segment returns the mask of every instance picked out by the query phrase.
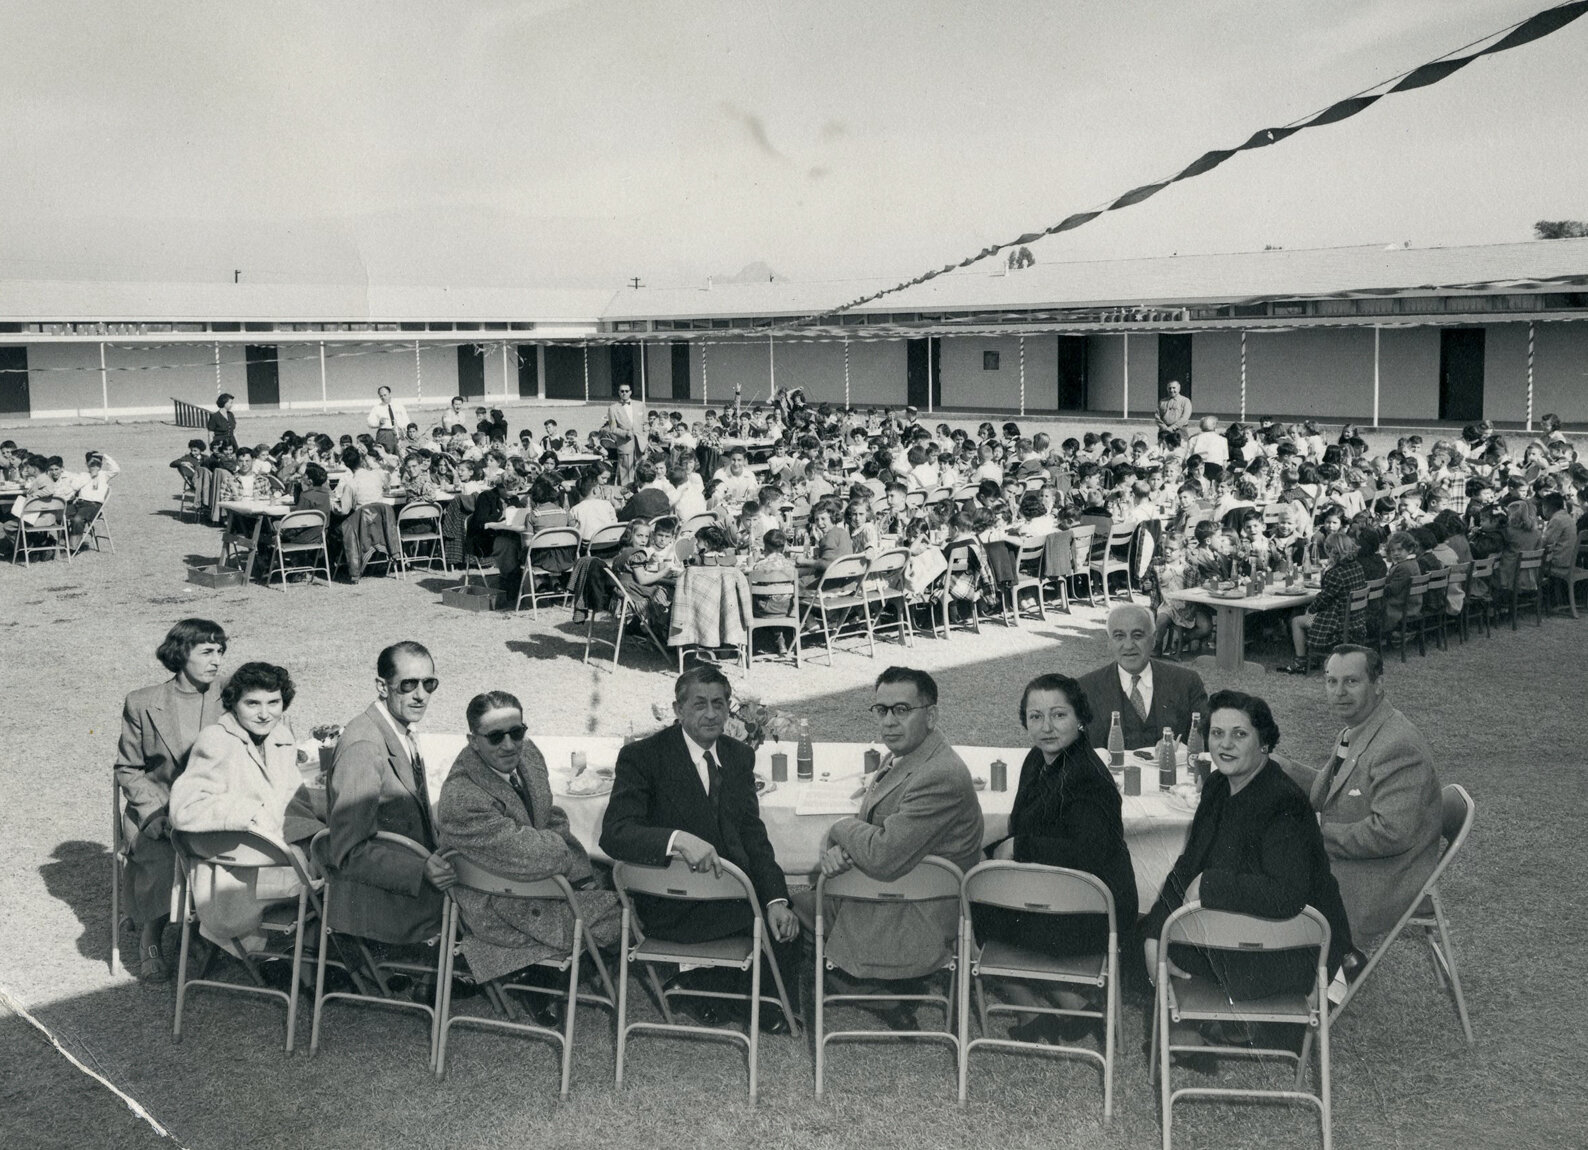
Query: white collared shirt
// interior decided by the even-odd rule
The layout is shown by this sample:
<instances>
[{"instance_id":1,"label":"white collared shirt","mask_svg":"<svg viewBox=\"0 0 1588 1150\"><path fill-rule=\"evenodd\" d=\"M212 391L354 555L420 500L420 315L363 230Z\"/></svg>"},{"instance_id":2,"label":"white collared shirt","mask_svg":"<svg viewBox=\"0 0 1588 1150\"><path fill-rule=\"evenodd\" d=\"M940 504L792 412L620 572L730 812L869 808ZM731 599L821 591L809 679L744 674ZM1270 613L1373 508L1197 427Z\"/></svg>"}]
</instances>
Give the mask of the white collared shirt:
<instances>
[{"instance_id":1,"label":"white collared shirt","mask_svg":"<svg viewBox=\"0 0 1588 1150\"><path fill-rule=\"evenodd\" d=\"M710 781L709 772L705 762L705 757L708 752L712 753L717 762L719 772L723 769L721 755L715 751L715 744L711 747L700 747L687 733L683 733L684 742L692 763L700 779L703 790L710 796ZM668 840L666 852L669 856L673 854L674 847L679 830L674 830ZM768 907L778 902L787 903L787 899L774 899L767 903Z\"/></svg>"},{"instance_id":2,"label":"white collared shirt","mask_svg":"<svg viewBox=\"0 0 1588 1150\"><path fill-rule=\"evenodd\" d=\"M420 762L421 758L418 749L416 740L408 727L402 724L392 716L383 702L378 711L380 715L398 736L407 750L411 763Z\"/></svg>"},{"instance_id":3,"label":"white collared shirt","mask_svg":"<svg viewBox=\"0 0 1588 1150\"><path fill-rule=\"evenodd\" d=\"M1150 713L1152 705L1154 685L1152 665L1150 659L1140 674L1138 687L1142 698L1145 710ZM1131 694L1132 675L1121 666L1116 665L1121 683L1122 693L1128 702Z\"/></svg>"}]
</instances>

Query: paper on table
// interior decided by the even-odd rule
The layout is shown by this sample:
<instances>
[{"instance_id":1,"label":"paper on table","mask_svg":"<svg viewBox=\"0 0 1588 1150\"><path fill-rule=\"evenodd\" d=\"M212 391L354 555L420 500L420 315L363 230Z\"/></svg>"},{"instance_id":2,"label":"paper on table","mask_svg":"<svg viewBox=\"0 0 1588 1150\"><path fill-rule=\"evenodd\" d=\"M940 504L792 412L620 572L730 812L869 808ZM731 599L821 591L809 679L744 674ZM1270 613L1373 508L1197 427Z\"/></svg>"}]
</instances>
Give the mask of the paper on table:
<instances>
[{"instance_id":1,"label":"paper on table","mask_svg":"<svg viewBox=\"0 0 1588 1150\"><path fill-rule=\"evenodd\" d=\"M858 810L858 799L855 793L855 778L851 776L844 779L818 783L808 784L802 788L795 805L796 815L830 815L853 814Z\"/></svg>"}]
</instances>

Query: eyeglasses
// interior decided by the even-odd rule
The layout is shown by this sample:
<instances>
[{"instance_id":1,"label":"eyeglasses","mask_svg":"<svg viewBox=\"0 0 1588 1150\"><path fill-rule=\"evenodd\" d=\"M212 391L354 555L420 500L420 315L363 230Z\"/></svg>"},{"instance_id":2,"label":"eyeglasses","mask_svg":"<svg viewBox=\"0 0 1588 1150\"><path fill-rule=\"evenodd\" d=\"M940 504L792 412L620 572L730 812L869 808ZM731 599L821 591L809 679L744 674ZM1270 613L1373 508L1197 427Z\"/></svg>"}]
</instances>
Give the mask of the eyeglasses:
<instances>
[{"instance_id":1,"label":"eyeglasses","mask_svg":"<svg viewBox=\"0 0 1588 1150\"><path fill-rule=\"evenodd\" d=\"M431 677L422 679L416 678L403 679L390 684L392 690L399 694L411 694L422 686L427 694L434 693L437 689L440 682L438 678Z\"/></svg>"},{"instance_id":2,"label":"eyeglasses","mask_svg":"<svg viewBox=\"0 0 1588 1150\"><path fill-rule=\"evenodd\" d=\"M484 739L493 747L500 746L505 739L511 739L515 744L523 741L527 734L527 725L520 724L503 730L477 734Z\"/></svg>"},{"instance_id":3,"label":"eyeglasses","mask_svg":"<svg viewBox=\"0 0 1588 1150\"><path fill-rule=\"evenodd\" d=\"M902 703L890 704L875 704L867 708L879 721L891 713L894 718L902 720L910 713L917 710L925 710L929 705L914 705Z\"/></svg>"}]
</instances>

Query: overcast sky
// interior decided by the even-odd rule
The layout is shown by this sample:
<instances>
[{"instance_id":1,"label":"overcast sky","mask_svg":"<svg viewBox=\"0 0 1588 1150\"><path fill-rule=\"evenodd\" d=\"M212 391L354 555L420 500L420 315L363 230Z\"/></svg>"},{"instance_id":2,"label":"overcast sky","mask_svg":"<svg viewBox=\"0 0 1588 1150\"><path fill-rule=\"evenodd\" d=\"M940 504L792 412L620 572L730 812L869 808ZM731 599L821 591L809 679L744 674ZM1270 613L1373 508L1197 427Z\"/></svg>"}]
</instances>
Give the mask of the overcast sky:
<instances>
[{"instance_id":1,"label":"overcast sky","mask_svg":"<svg viewBox=\"0 0 1588 1150\"><path fill-rule=\"evenodd\" d=\"M1084 209L1177 169L1209 147L1229 146L1526 17L1548 0L1416 0L954 3L550 0L215 2L8 0L1 7L0 278L230 279L234 267L250 280L615 286L631 275L656 284L692 283L762 261L794 280L907 276ZM1351 121L1302 133L1035 248L1041 261L1406 241L1421 245L1527 240L1537 218L1588 218L1588 18L1541 41L1473 64L1438 85L1385 99Z\"/></svg>"}]
</instances>

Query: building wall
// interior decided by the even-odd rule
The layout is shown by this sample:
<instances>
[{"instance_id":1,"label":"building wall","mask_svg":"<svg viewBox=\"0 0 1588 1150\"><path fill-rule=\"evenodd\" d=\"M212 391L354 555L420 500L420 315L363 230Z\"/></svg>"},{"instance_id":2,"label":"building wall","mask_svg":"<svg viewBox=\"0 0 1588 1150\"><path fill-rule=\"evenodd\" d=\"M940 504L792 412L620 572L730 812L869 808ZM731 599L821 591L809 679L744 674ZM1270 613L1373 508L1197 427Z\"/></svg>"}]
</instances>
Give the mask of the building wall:
<instances>
[{"instance_id":1,"label":"building wall","mask_svg":"<svg viewBox=\"0 0 1588 1150\"><path fill-rule=\"evenodd\" d=\"M1105 334L1089 336L1088 365L1088 411L1121 411L1126 401L1124 335ZM1131 335L1129 342L1129 380L1128 413L1134 417L1156 410L1158 382L1158 355L1156 334ZM1193 362L1193 389L1197 386Z\"/></svg>"},{"instance_id":2,"label":"building wall","mask_svg":"<svg viewBox=\"0 0 1588 1150\"><path fill-rule=\"evenodd\" d=\"M713 407L732 402L734 384L741 385L743 401L765 400L769 393L772 372L765 341L715 342L691 344L691 396L698 401L704 396ZM778 342L774 348L776 380L779 390L802 388L808 403L844 404L844 342ZM902 340L868 341L849 341L850 402L856 406L904 404L906 343Z\"/></svg>"},{"instance_id":3,"label":"building wall","mask_svg":"<svg viewBox=\"0 0 1588 1150\"><path fill-rule=\"evenodd\" d=\"M1533 417L1536 422L1543 414L1553 412L1569 423L1588 422L1588 321L1560 321L1535 324ZM1527 417L1527 323L1488 325L1485 349L1485 417L1498 420L1521 421Z\"/></svg>"},{"instance_id":4,"label":"building wall","mask_svg":"<svg viewBox=\"0 0 1588 1150\"><path fill-rule=\"evenodd\" d=\"M990 409L1016 411L1020 410L1021 340L1017 337L949 337L941 340L940 367L943 405L949 408ZM1057 335L1042 335L1025 337L1025 386L1027 412L1057 410ZM999 368L992 371L984 369L984 352L998 352Z\"/></svg>"},{"instance_id":5,"label":"building wall","mask_svg":"<svg viewBox=\"0 0 1588 1150\"><path fill-rule=\"evenodd\" d=\"M1527 323L1485 325L1484 400L1484 417L1488 419L1524 421L1526 417L1527 357ZM1535 358L1535 398L1537 398L1539 381ZM1535 407L1535 418L1550 409ZM1555 326L1540 324L1539 329Z\"/></svg>"}]
</instances>

